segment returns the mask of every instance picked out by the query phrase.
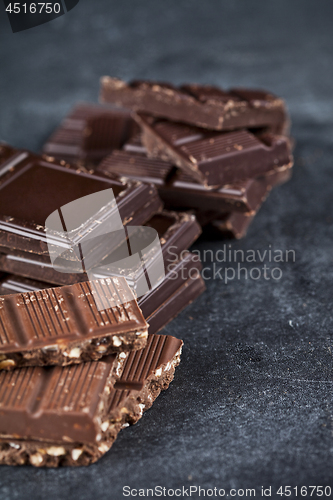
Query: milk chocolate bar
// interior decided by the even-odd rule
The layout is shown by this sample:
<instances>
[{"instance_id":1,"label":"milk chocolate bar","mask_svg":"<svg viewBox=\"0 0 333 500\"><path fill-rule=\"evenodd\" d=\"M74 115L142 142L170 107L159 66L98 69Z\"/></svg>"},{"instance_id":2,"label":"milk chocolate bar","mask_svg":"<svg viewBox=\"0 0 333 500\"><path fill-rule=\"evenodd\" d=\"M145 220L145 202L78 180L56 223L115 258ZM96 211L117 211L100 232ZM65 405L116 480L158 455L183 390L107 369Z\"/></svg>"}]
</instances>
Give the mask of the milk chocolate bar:
<instances>
[{"instance_id":1,"label":"milk chocolate bar","mask_svg":"<svg viewBox=\"0 0 333 500\"><path fill-rule=\"evenodd\" d=\"M53 157L86 166L93 165L97 163L114 149L121 149L123 145L131 136L137 132L138 126L132 118L129 110L87 103L77 104L63 121L60 126L51 136L43 146L43 153Z\"/></svg>"},{"instance_id":2,"label":"milk chocolate bar","mask_svg":"<svg viewBox=\"0 0 333 500\"><path fill-rule=\"evenodd\" d=\"M146 343L148 330L148 326L134 297L124 278L110 278L106 279L25 293L5 296L0 298L0 370L26 366L63 365L98 359L104 355L116 352L142 348ZM100 301L105 309L99 307Z\"/></svg>"},{"instance_id":3,"label":"milk chocolate bar","mask_svg":"<svg viewBox=\"0 0 333 500\"><path fill-rule=\"evenodd\" d=\"M3 145L0 154L0 246L49 256L49 250L45 222L49 216L70 203L94 193L112 192L116 203L111 202L90 217L83 223L67 232L52 227L52 243L55 248L62 247L68 252L67 259L78 259L77 254L73 255L72 247L77 247L98 229L101 223L119 214L123 224L141 225L163 208L155 187L137 182L125 184L102 175L90 173L67 165L60 161L47 160L27 151L19 151ZM115 235L113 239L90 238L91 247L90 252L96 260L103 258L110 253L112 246L118 243ZM80 272L83 266L78 266ZM1 162L1 157L6 159ZM88 259L87 253L84 260Z\"/></svg>"},{"instance_id":4,"label":"milk chocolate bar","mask_svg":"<svg viewBox=\"0 0 333 500\"><path fill-rule=\"evenodd\" d=\"M254 178L225 185L215 190L208 190L202 185L196 182L188 175L179 169L175 169L172 164L159 159L149 158L142 154L126 151L115 151L105 158L98 167L99 171L111 176L117 175L121 178L125 178L153 183L156 187L167 208L172 209L196 209L200 211L210 211L225 212L236 211L247 212L255 210L261 205L267 194L268 185L273 185L274 178L270 174L261 178ZM284 172L291 169L289 165L278 172Z\"/></svg>"},{"instance_id":5,"label":"milk chocolate bar","mask_svg":"<svg viewBox=\"0 0 333 500\"><path fill-rule=\"evenodd\" d=\"M170 256L180 255L182 251L190 247L201 233L201 229L194 216L186 213L164 211L159 214L155 214L144 226L153 228L159 235L164 264L167 265ZM27 277L35 280L47 282L54 285L62 285L71 284L88 280L88 274L61 272L54 268L48 256L33 255L26 252L12 252L8 249L3 249L4 253L0 253L0 270L10 273ZM145 269L141 266L125 269L123 275L133 290L139 290L147 271L154 269L156 278L158 272L156 260L160 258L160 253L150 256L145 259ZM118 260L114 252L101 262L99 266L93 272L96 279L115 276L120 270L112 264ZM117 255L122 256L126 255L128 241L126 241L117 249Z\"/></svg>"},{"instance_id":6,"label":"milk chocolate bar","mask_svg":"<svg viewBox=\"0 0 333 500\"><path fill-rule=\"evenodd\" d=\"M126 354L120 353L117 360L114 355L97 362L82 363L78 366L45 368L38 367L22 368L11 373L0 372L0 463L10 465L21 465L30 464L38 467L77 466L88 465L96 461L109 450L121 429L136 422L151 405L162 390L167 389L174 376L174 371L180 360L182 341L170 336L149 335L146 348L129 355L125 361ZM118 379L114 384L115 374Z\"/></svg>"},{"instance_id":7,"label":"milk chocolate bar","mask_svg":"<svg viewBox=\"0 0 333 500\"><path fill-rule=\"evenodd\" d=\"M250 128L269 127L276 133L288 133L289 121L285 105L283 100L263 90L245 89L236 88L225 91L217 87L197 84L185 84L177 88L169 83L137 80L127 83L119 79L105 76L101 80L101 101L160 117L208 129L221 130L231 130L245 127Z\"/></svg>"},{"instance_id":8,"label":"milk chocolate bar","mask_svg":"<svg viewBox=\"0 0 333 500\"><path fill-rule=\"evenodd\" d=\"M135 116L142 129L142 141L148 152L148 156L160 158L177 166L198 182L208 188L216 188L228 184L262 175L268 172L283 169L292 164L292 158L289 141L286 137L261 132L256 134L246 129L226 132L213 132L189 126L160 119L152 119L148 116L141 114Z\"/></svg>"}]
</instances>

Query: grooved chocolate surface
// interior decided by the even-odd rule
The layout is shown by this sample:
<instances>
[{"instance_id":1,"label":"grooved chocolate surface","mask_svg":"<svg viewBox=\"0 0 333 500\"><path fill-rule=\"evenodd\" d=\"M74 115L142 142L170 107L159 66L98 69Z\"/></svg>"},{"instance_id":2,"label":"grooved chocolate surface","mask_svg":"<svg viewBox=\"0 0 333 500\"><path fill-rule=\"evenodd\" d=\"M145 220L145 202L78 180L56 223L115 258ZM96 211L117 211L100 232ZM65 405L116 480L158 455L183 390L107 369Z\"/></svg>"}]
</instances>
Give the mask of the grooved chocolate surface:
<instances>
[{"instance_id":1,"label":"grooved chocolate surface","mask_svg":"<svg viewBox=\"0 0 333 500\"><path fill-rule=\"evenodd\" d=\"M168 83L138 80L127 83L116 78L103 77L101 81L101 100L138 111L180 122L183 122L209 129L228 130L244 127L264 127L268 126L279 132L284 131L288 125L288 118L283 100L263 90L247 89L232 89L228 91L209 85L187 84L177 87Z\"/></svg>"},{"instance_id":2,"label":"grooved chocolate surface","mask_svg":"<svg viewBox=\"0 0 333 500\"><path fill-rule=\"evenodd\" d=\"M170 336L149 335L147 346L136 354L132 353L121 365L121 372L118 368L118 358L114 355L106 357L97 362L89 362L74 366L45 368L37 367L22 368L9 372L0 372L0 436L14 436L21 439L43 439L47 441L96 443L101 430L100 424L102 420L112 419L111 413L123 398L127 396L129 390L141 390L149 377L160 367L170 362L182 346L182 341ZM120 381L114 383L123 371Z\"/></svg>"},{"instance_id":3,"label":"grooved chocolate surface","mask_svg":"<svg viewBox=\"0 0 333 500\"><path fill-rule=\"evenodd\" d=\"M181 168L194 179L207 187L218 187L230 183L255 177L291 164L292 160L289 142L286 137L265 133L255 134L246 129L216 133L163 120L152 120L149 116L141 114L136 117L143 130L142 141L147 150L149 156L156 157L169 161Z\"/></svg>"},{"instance_id":4,"label":"grooved chocolate surface","mask_svg":"<svg viewBox=\"0 0 333 500\"><path fill-rule=\"evenodd\" d=\"M194 215L178 212L165 211L153 215L144 225L155 229L158 234L160 242L165 266L177 255L191 246L201 233L201 229ZM10 249L6 249L6 253L0 253L0 270L19 275L25 276L31 279L42 281L57 285L61 285L72 284L78 282L87 281L87 275L82 273L68 273L60 272L53 268L51 262L43 257L25 252L11 254ZM117 262L118 258L115 257L114 252L100 263L100 271L96 270L96 278L107 277L114 275L112 272L112 262ZM135 288L136 284L143 278L144 271L141 266L139 269L128 270L127 277L129 278L131 286ZM117 249L117 254L121 256L127 255L128 249L126 240L124 244ZM146 266L153 265L156 258L146 259ZM108 266L110 262L109 270L103 270L103 266ZM158 260L160 256L159 253L155 256ZM124 277L126 277L126 272L123 273Z\"/></svg>"},{"instance_id":5,"label":"grooved chocolate surface","mask_svg":"<svg viewBox=\"0 0 333 500\"><path fill-rule=\"evenodd\" d=\"M115 384L114 389L123 391L130 390L141 390L149 376L151 376L155 370L171 361L184 342L168 335L150 335L148 337L147 346L142 350L130 352L125 362L123 371L121 377ZM110 401L110 410L115 407L115 400Z\"/></svg>"},{"instance_id":6,"label":"grooved chocolate surface","mask_svg":"<svg viewBox=\"0 0 333 500\"><path fill-rule=\"evenodd\" d=\"M95 418L100 411L98 407L103 398L103 393L106 387L112 388L116 375L117 364L116 355L111 355L98 362L90 362L68 367L53 367L47 368L37 367L21 368L10 372L0 371L0 435L13 435L22 439L30 438L60 441L72 441L95 442L99 429Z\"/></svg>"},{"instance_id":7,"label":"grooved chocolate surface","mask_svg":"<svg viewBox=\"0 0 333 500\"><path fill-rule=\"evenodd\" d=\"M131 118L130 111L117 109L108 106L104 106L88 103L77 104L63 121L60 126L51 136L46 142L43 147L43 152L54 157L80 163L95 163L99 161L114 149L119 149L129 137L137 131L138 127L134 120Z\"/></svg>"},{"instance_id":8,"label":"grooved chocolate surface","mask_svg":"<svg viewBox=\"0 0 333 500\"><path fill-rule=\"evenodd\" d=\"M167 208L190 209L196 208L202 211L213 210L220 212L233 210L243 212L255 210L260 206L267 192L267 186L276 184L274 175L289 177L291 164L286 167L279 172L266 174L260 178L253 178L224 185L217 189L207 189L182 170L176 169L169 163L157 158L149 158L142 154L137 154L126 151L115 151L101 162L99 170L107 175L116 175L138 180L146 180L155 184L160 196L165 203Z\"/></svg>"},{"instance_id":9,"label":"grooved chocolate surface","mask_svg":"<svg viewBox=\"0 0 333 500\"><path fill-rule=\"evenodd\" d=\"M109 278L95 281L96 293L92 288L91 283L83 283L7 296L0 298L0 353L26 352L31 350L66 344L75 341L79 343L91 339L121 334L132 331L147 331L146 323L130 289L124 278ZM94 295L99 298L106 308L100 312L96 305Z\"/></svg>"}]
</instances>

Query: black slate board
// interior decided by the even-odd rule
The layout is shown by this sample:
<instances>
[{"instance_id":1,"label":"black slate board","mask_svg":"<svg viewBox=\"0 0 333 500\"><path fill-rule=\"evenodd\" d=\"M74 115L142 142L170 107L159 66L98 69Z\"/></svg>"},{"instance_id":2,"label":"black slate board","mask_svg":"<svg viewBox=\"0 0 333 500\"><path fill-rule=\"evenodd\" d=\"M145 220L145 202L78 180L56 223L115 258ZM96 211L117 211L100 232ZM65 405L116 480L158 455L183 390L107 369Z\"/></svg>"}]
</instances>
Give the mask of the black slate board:
<instances>
[{"instance_id":1,"label":"black slate board","mask_svg":"<svg viewBox=\"0 0 333 500\"><path fill-rule=\"evenodd\" d=\"M286 98L293 118L293 135L296 139L295 174L290 183L275 190L257 216L246 239L232 244L234 249L295 249L297 262L280 265L284 275L279 283L263 280L238 280L226 285L217 280L208 282L208 292L166 328L165 332L185 340L183 359L174 382L137 425L122 432L112 449L99 463L86 469L38 470L31 468L0 467L0 499L7 500L22 498L122 499L122 487L152 488L156 485L174 488L192 484L207 488L257 488L258 497L262 486L278 486L333 485L332 327L333 263L333 105L332 92L333 70L332 3L303 0L268 2L261 1L185 2L170 0L162 3L149 0L134 5L132 1L82 0L71 12L52 22L25 32L12 34L3 11L0 18L0 137L16 146L38 150L59 121L78 100L97 100L99 75L110 74L125 78L156 78L177 83L196 80L228 87L237 85L265 87ZM218 250L225 244L206 233L194 248ZM200 367L192 370L196 361Z\"/></svg>"}]
</instances>

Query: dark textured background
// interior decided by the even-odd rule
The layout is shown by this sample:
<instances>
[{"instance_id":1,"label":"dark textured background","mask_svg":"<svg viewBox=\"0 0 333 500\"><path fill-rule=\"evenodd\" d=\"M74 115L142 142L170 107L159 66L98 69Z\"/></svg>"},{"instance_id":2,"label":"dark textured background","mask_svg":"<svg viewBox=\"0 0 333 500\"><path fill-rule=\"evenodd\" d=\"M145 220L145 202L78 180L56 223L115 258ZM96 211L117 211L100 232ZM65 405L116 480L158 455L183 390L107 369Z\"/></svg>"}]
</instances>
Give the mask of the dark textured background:
<instances>
[{"instance_id":1,"label":"dark textured background","mask_svg":"<svg viewBox=\"0 0 333 500\"><path fill-rule=\"evenodd\" d=\"M77 100L97 100L99 75L108 74L126 78L156 78L175 82L198 81L228 86L237 85L265 87L286 98L292 115L296 165L293 180L272 193L255 220L246 239L232 244L235 249L295 249L297 262L282 264L283 276L280 282L241 280L224 285L220 280L207 282L208 291L166 328L166 332L185 339L183 359L174 382L137 425L122 432L112 449L100 462L86 469L43 470L0 467L0 499L5 500L22 498L121 499L124 484L139 488L161 485L173 488L194 483L203 487L252 488L273 485L333 485L332 312L333 145L332 92L333 70L332 3L301 0L258 1L143 1L81 0L77 7L61 18L29 31L13 34L0 5L0 138L17 146L38 150L47 136ZM207 235L197 244L197 248L221 248L223 243Z\"/></svg>"}]
</instances>

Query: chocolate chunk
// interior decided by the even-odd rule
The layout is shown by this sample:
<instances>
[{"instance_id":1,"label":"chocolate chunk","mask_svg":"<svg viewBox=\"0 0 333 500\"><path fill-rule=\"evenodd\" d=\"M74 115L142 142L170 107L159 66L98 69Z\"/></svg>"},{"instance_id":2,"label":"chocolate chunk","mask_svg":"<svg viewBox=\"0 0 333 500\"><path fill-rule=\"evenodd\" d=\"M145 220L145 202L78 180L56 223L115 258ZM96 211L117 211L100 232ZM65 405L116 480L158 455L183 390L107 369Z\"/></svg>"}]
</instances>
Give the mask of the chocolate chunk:
<instances>
[{"instance_id":1,"label":"chocolate chunk","mask_svg":"<svg viewBox=\"0 0 333 500\"><path fill-rule=\"evenodd\" d=\"M278 171L292 164L292 157L289 142L287 138L266 133L255 134L245 129L229 132L210 132L190 126L159 119L153 120L148 116L141 114L136 117L143 130L142 141L147 150L149 156L168 161L182 169L191 177L208 188L215 188L251 178L273 171Z\"/></svg>"},{"instance_id":2,"label":"chocolate chunk","mask_svg":"<svg viewBox=\"0 0 333 500\"><path fill-rule=\"evenodd\" d=\"M138 304L141 309L144 316L149 324L149 333L155 333L163 327L185 307L190 303L201 293L206 289L203 281L200 277L200 272L202 268L199 256L187 251L182 257L179 261L169 263L166 267L166 276L159 286L138 300ZM198 282L189 290L189 285L192 285L191 281L195 281L200 281L200 287ZM201 290L195 295L197 289ZM180 301L176 299L181 295ZM154 317L154 325L151 318Z\"/></svg>"},{"instance_id":3,"label":"chocolate chunk","mask_svg":"<svg viewBox=\"0 0 333 500\"><path fill-rule=\"evenodd\" d=\"M224 91L217 87L195 84L189 84L176 87L167 83L148 81L133 81L128 84L116 78L103 77L101 81L101 101L111 103L137 111L204 128L218 130L231 130L241 128L270 127L274 133L288 133L289 120L283 100L263 90L241 89L232 89L228 91Z\"/></svg>"},{"instance_id":4,"label":"chocolate chunk","mask_svg":"<svg viewBox=\"0 0 333 500\"><path fill-rule=\"evenodd\" d=\"M0 372L0 463L9 465L60 466L77 466L88 465L96 461L109 450L121 429L136 422L151 405L162 390L167 389L174 376L175 367L179 364L182 345L180 340L169 336L149 335L147 346L143 349L127 356L123 353L119 354L116 361L113 355L96 362L83 363L77 366L45 368L36 367L23 368L10 373ZM119 379L114 383L115 376Z\"/></svg>"},{"instance_id":5,"label":"chocolate chunk","mask_svg":"<svg viewBox=\"0 0 333 500\"><path fill-rule=\"evenodd\" d=\"M216 231L223 236L229 238L234 238L239 239L245 236L249 227L252 222L262 203L260 203L252 210L244 213L237 211L227 212L223 213L215 211L204 211L196 210L196 216L198 221L202 227L209 225ZM266 195L263 199L267 196L272 188L280 185L290 180L292 173L292 168L287 168L287 169L267 174L261 179L266 184Z\"/></svg>"},{"instance_id":6,"label":"chocolate chunk","mask_svg":"<svg viewBox=\"0 0 333 500\"><path fill-rule=\"evenodd\" d=\"M110 204L110 209L107 205L98 214L92 214L82 227L81 220L79 226L66 234L54 229L54 246L63 245L66 249L70 243L77 246L96 230L100 227L101 217L112 216L118 211L123 224L141 225L162 208L162 204L154 187L137 182L123 183L106 177L101 174L92 174L59 162L47 160L26 151L15 151L13 155L7 154L6 160L0 164L0 246L38 254L50 255L47 241L45 223L46 219L53 213L69 203L95 193L112 192L115 198L116 204ZM107 240L111 246L106 254L105 238L97 240L91 237L90 241L95 259L105 257L117 243L117 238ZM12 149L2 145L2 150L12 153ZM24 204L19 202L24 198Z\"/></svg>"},{"instance_id":7,"label":"chocolate chunk","mask_svg":"<svg viewBox=\"0 0 333 500\"><path fill-rule=\"evenodd\" d=\"M243 238L246 234L249 227L254 218L255 213L248 213L232 212L228 214L221 214L219 215L215 214L212 216L210 221L206 213L206 219L204 225L208 224L208 221L212 225L214 229L227 238L232 238L239 239Z\"/></svg>"},{"instance_id":8,"label":"chocolate chunk","mask_svg":"<svg viewBox=\"0 0 333 500\"><path fill-rule=\"evenodd\" d=\"M145 318L149 324L148 332L152 334L157 332L165 326L172 318L176 317L179 313L205 290L205 286L203 281L200 277L200 273L202 266L198 255L187 252L182 252L181 260L174 262L170 262L176 256L173 250L166 268L166 276L158 286L137 300L139 306ZM0 295L8 295L16 293L22 293L50 288L51 284L28 279L20 276L4 274L0 278Z\"/></svg>"},{"instance_id":9,"label":"chocolate chunk","mask_svg":"<svg viewBox=\"0 0 333 500\"><path fill-rule=\"evenodd\" d=\"M173 319L186 307L202 294L206 289L205 283L201 276L199 270L191 267L189 272L191 276L184 284L179 287L177 291L173 293L171 297L164 301L158 309L150 316L146 319L149 323L149 331L154 332L154 333L160 331L168 323Z\"/></svg>"},{"instance_id":10,"label":"chocolate chunk","mask_svg":"<svg viewBox=\"0 0 333 500\"><path fill-rule=\"evenodd\" d=\"M144 227L151 227L159 234L161 248L165 266L170 262L169 256L179 255L195 241L201 233L201 229L194 216L189 214L164 211L161 214L156 214L146 222ZM56 285L65 285L89 280L87 274L79 273L60 272L53 267L49 257L31 254L24 252L12 252L8 249L3 249L4 253L0 253L0 270ZM145 259L145 270L141 265L124 271L123 275L134 290L138 290L146 278L146 272L157 267L160 254L156 253ZM126 255L128 240L124 244L102 261L99 266L93 272L95 278L111 277L116 274L120 270L111 264L118 261L117 255L121 257ZM157 278L155 271L153 275Z\"/></svg>"},{"instance_id":11,"label":"chocolate chunk","mask_svg":"<svg viewBox=\"0 0 333 500\"><path fill-rule=\"evenodd\" d=\"M159 159L148 158L143 154L131 153L127 151L115 151L103 160L99 167L100 171L111 176L117 175L122 178L134 179L153 183L156 187L161 198L165 203L167 208L174 209L196 209L200 211L207 211L226 212L235 211L246 212L257 210L266 196L268 187L276 184L274 178L290 176L291 171L290 164L277 172L269 173L261 178L254 178L225 185L215 190L209 190L195 181L188 175L179 169L175 169L171 164Z\"/></svg>"},{"instance_id":12,"label":"chocolate chunk","mask_svg":"<svg viewBox=\"0 0 333 500\"><path fill-rule=\"evenodd\" d=\"M0 273L0 296L26 292L35 291L43 289L52 287L52 284L36 280L29 279L22 276L17 276L12 274L4 273Z\"/></svg>"},{"instance_id":13,"label":"chocolate chunk","mask_svg":"<svg viewBox=\"0 0 333 500\"><path fill-rule=\"evenodd\" d=\"M109 353L143 348L146 343L148 327L133 295L124 278L108 278L108 279L25 293L5 296L0 298L0 370L24 366L65 365L90 360L95 360ZM98 306L102 302L103 310Z\"/></svg>"},{"instance_id":14,"label":"chocolate chunk","mask_svg":"<svg viewBox=\"0 0 333 500\"><path fill-rule=\"evenodd\" d=\"M83 165L93 165L97 163L114 149L120 149L126 141L138 130L138 126L132 118L129 111L124 109L120 109L88 103L80 103L74 108L63 121L60 126L51 136L43 146L43 153L56 158Z\"/></svg>"}]
</instances>

